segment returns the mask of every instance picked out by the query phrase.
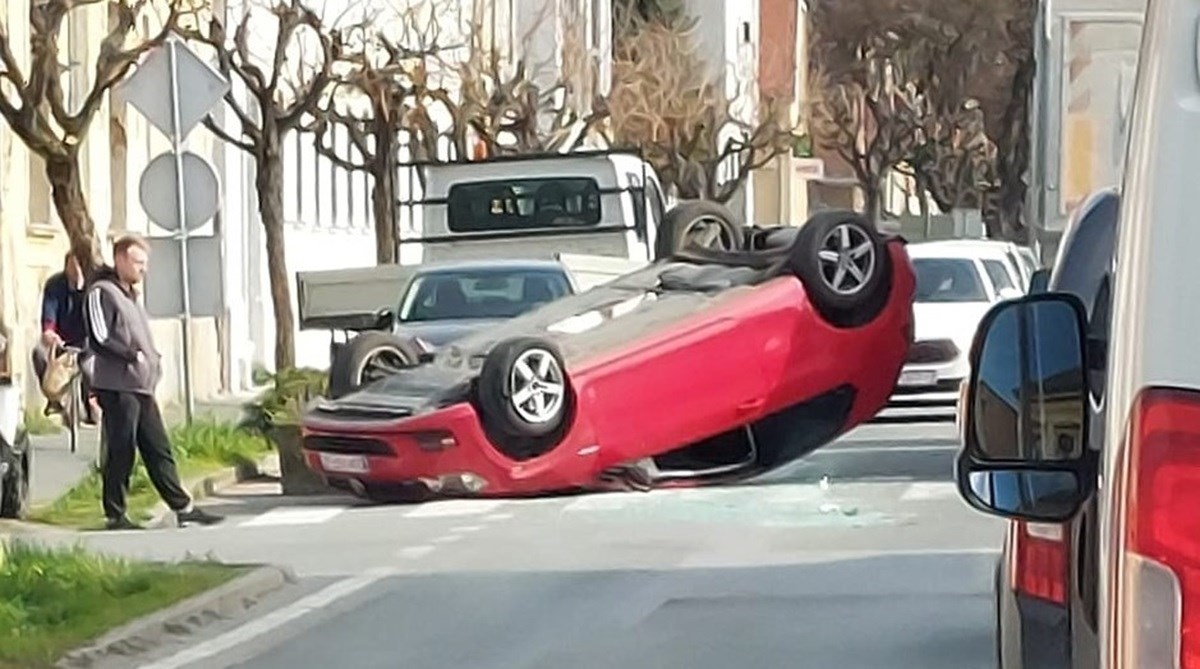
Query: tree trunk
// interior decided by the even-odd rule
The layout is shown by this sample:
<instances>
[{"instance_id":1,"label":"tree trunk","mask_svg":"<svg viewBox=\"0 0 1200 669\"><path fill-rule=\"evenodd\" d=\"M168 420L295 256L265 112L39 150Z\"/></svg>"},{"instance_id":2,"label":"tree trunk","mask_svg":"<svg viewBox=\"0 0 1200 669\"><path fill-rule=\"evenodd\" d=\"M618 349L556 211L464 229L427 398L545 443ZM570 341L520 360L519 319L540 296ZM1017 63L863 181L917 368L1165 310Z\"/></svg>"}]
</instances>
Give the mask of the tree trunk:
<instances>
[{"instance_id":1,"label":"tree trunk","mask_svg":"<svg viewBox=\"0 0 1200 669\"><path fill-rule=\"evenodd\" d=\"M70 152L66 158L45 158L46 175L51 188L52 199L57 213L68 236L71 250L78 260L86 276L90 276L103 262L93 220L91 219L83 189L77 152Z\"/></svg>"},{"instance_id":2,"label":"tree trunk","mask_svg":"<svg viewBox=\"0 0 1200 669\"><path fill-rule=\"evenodd\" d=\"M396 149L391 129L385 126L375 131L375 151L373 165L373 182L372 197L377 264L392 264L397 262L397 239L398 229L395 182L397 167L394 160Z\"/></svg>"},{"instance_id":3,"label":"tree trunk","mask_svg":"<svg viewBox=\"0 0 1200 669\"><path fill-rule=\"evenodd\" d=\"M882 177L878 176L872 175L868 181L862 184L865 203L865 213L868 219L873 223L877 224L882 221Z\"/></svg>"},{"instance_id":4,"label":"tree trunk","mask_svg":"<svg viewBox=\"0 0 1200 669\"><path fill-rule=\"evenodd\" d=\"M274 355L276 372L294 367L295 359L294 333L295 321L291 302L289 276L286 263L284 218L282 201L283 185L282 141L277 132L264 130L263 146L256 158L256 187L260 217L264 228L269 280L275 323L275 348Z\"/></svg>"},{"instance_id":5,"label":"tree trunk","mask_svg":"<svg viewBox=\"0 0 1200 669\"><path fill-rule=\"evenodd\" d=\"M396 254L397 249L395 193L393 186L393 175L385 173L375 176L372 194L375 224L376 260L377 264L392 264L398 261Z\"/></svg>"},{"instance_id":6,"label":"tree trunk","mask_svg":"<svg viewBox=\"0 0 1200 669\"><path fill-rule=\"evenodd\" d=\"M997 169L999 181L994 200L995 206L994 219L988 222L989 235L1018 242L1028 238L1028 233L1023 216L1027 186L1024 176L1029 164L1031 152L1029 126L1029 105L1036 72L1036 63L1031 55L1019 64L1013 78L1011 98L1004 114L1003 133L997 142Z\"/></svg>"}]
</instances>

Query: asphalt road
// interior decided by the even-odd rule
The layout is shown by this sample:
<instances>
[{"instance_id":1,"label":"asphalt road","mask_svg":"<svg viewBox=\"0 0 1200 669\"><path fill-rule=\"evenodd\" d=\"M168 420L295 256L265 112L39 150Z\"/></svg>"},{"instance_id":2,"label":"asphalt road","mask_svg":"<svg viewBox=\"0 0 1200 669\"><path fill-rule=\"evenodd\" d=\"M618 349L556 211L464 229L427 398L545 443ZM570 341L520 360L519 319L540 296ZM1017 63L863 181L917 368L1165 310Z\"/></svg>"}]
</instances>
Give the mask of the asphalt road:
<instances>
[{"instance_id":1,"label":"asphalt road","mask_svg":"<svg viewBox=\"0 0 1200 669\"><path fill-rule=\"evenodd\" d=\"M271 484L249 484L222 499L228 522L213 528L94 534L87 539L93 546L126 554L163 558L209 553L228 561L268 561L289 564L301 577L300 586L261 607L271 612L252 621L233 621L123 666L133 669L272 669L343 666L358 669L450 666L525 669L628 667L721 668L741 664L756 667L981 669L994 666L990 585L1003 524L966 508L950 482L954 427L945 425L869 425L784 471L740 487L591 495L515 501L443 501L414 506L365 506L343 497L280 499Z\"/></svg>"}]
</instances>

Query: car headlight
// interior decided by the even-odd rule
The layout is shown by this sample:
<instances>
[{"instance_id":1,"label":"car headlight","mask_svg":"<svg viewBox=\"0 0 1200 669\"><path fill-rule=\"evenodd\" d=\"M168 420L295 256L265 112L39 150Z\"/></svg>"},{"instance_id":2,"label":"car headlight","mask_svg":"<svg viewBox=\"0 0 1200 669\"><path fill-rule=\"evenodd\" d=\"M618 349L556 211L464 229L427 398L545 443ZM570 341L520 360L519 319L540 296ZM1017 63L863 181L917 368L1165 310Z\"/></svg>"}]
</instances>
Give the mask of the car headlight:
<instances>
[{"instance_id":1,"label":"car headlight","mask_svg":"<svg viewBox=\"0 0 1200 669\"><path fill-rule=\"evenodd\" d=\"M435 350L435 346L431 343L419 337L414 337L413 341L421 351L423 353L433 353Z\"/></svg>"}]
</instances>

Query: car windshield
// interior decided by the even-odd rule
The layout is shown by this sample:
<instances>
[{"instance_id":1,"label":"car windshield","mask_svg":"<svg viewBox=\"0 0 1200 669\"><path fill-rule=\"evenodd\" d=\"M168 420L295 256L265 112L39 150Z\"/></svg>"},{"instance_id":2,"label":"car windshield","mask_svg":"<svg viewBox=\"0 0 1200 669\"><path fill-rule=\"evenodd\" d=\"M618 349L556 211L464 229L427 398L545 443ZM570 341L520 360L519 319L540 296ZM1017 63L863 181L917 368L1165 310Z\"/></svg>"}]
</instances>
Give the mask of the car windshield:
<instances>
[{"instance_id":1,"label":"car windshield","mask_svg":"<svg viewBox=\"0 0 1200 669\"><path fill-rule=\"evenodd\" d=\"M916 303L986 302L988 298L984 286L972 260L963 258L918 258L912 260L916 276Z\"/></svg>"},{"instance_id":2,"label":"car windshield","mask_svg":"<svg viewBox=\"0 0 1200 669\"><path fill-rule=\"evenodd\" d=\"M1016 288L1008 271L1008 269L1002 261L996 260L984 259L983 263L993 284L998 291L1007 288Z\"/></svg>"},{"instance_id":3,"label":"car windshield","mask_svg":"<svg viewBox=\"0 0 1200 669\"><path fill-rule=\"evenodd\" d=\"M565 296L569 291L569 285L564 273L549 270L524 268L516 269L493 269L450 271L446 270L419 275L414 280L402 301L399 318L400 322L419 322L455 319L512 318L539 305Z\"/></svg>"}]
</instances>

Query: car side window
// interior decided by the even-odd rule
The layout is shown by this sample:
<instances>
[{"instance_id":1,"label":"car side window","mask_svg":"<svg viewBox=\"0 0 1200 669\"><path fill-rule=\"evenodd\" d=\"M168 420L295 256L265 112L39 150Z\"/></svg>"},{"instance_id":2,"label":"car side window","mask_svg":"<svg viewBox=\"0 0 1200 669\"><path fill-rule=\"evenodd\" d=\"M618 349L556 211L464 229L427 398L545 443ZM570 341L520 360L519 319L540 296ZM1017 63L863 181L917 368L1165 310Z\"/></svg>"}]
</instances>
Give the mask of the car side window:
<instances>
[{"instance_id":1,"label":"car side window","mask_svg":"<svg viewBox=\"0 0 1200 669\"><path fill-rule=\"evenodd\" d=\"M638 192L642 185L640 176L632 172L627 172L626 176L629 181L631 189L629 194L633 204L635 220L632 223L636 224L644 220L647 215L645 192Z\"/></svg>"},{"instance_id":2,"label":"car side window","mask_svg":"<svg viewBox=\"0 0 1200 669\"><path fill-rule=\"evenodd\" d=\"M984 259L983 263L990 279L997 291L1007 288L1016 288L1006 268L1001 261Z\"/></svg>"},{"instance_id":3,"label":"car side window","mask_svg":"<svg viewBox=\"0 0 1200 669\"><path fill-rule=\"evenodd\" d=\"M647 184L650 201L650 210L656 224L660 223L665 215L665 201L657 181L653 179L648 179Z\"/></svg>"},{"instance_id":4,"label":"car side window","mask_svg":"<svg viewBox=\"0 0 1200 669\"><path fill-rule=\"evenodd\" d=\"M1106 348L1108 343L1111 327L1111 297L1110 278L1106 276L1102 281L1096 295L1088 322L1088 337L1095 342L1100 342ZM1088 371L1088 383L1090 392L1095 400L1099 401L1104 399L1107 376L1105 367L1106 363L1106 354L1098 358Z\"/></svg>"}]
</instances>

